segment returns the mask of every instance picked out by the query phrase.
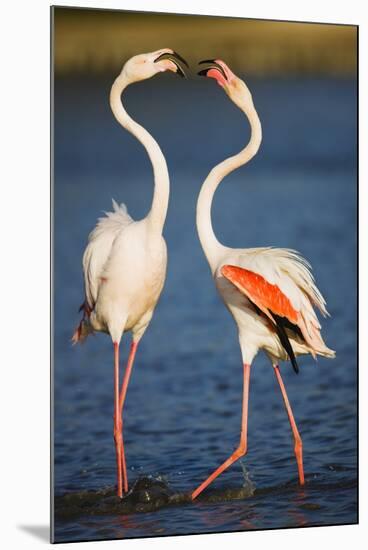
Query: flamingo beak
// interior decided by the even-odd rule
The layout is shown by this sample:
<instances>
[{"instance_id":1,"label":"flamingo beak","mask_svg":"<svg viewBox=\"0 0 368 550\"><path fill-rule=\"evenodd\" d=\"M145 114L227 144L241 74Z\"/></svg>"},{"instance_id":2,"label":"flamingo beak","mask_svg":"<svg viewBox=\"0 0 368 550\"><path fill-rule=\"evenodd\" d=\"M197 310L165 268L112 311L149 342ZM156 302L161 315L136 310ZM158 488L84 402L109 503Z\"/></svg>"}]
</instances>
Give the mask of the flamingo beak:
<instances>
[{"instance_id":1,"label":"flamingo beak","mask_svg":"<svg viewBox=\"0 0 368 550\"><path fill-rule=\"evenodd\" d=\"M154 63L155 63L162 60L168 60L172 62L173 62L177 69L176 72L178 75L184 78L188 78L184 70L182 65L183 65L188 68L189 68L189 66L186 60L176 52L174 50L172 53L166 52L158 56L154 61Z\"/></svg>"},{"instance_id":2,"label":"flamingo beak","mask_svg":"<svg viewBox=\"0 0 368 550\"><path fill-rule=\"evenodd\" d=\"M218 82L218 84L226 90L229 79L223 67L215 60L204 60L199 62L199 65L204 64L208 66L198 72L198 75L213 78Z\"/></svg>"}]
</instances>

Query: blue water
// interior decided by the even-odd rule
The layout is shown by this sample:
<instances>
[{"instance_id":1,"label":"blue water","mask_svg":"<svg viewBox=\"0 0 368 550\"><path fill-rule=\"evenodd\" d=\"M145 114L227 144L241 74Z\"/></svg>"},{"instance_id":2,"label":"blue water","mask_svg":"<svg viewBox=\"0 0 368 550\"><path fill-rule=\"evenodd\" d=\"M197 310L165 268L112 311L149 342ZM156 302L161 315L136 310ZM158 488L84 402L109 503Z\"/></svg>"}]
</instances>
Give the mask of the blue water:
<instances>
[{"instance_id":1,"label":"blue water","mask_svg":"<svg viewBox=\"0 0 368 550\"><path fill-rule=\"evenodd\" d=\"M301 372L297 377L288 363L282 364L282 372L304 444L305 488L299 489L290 428L273 372L262 352L257 357L251 372L248 455L216 480L216 487L242 486L244 466L257 491L247 500L212 504L197 503L141 514L84 517L55 523L56 542L350 523L357 522L356 207L356 82L349 80L248 80L263 127L263 141L260 151L250 164L228 177L216 194L213 211L213 224L220 241L235 247L275 245L298 249L312 264L318 285L326 299L331 317L322 321L325 342L337 352L336 360L300 358ZM234 323L218 298L195 231L195 204L201 183L213 165L242 148L250 134L245 119L214 82L202 79L183 81L166 74L128 88L124 98L127 110L155 136L167 157L172 186L165 233L169 254L167 281L152 322L140 345L126 400L124 433L130 483L142 474L163 475L177 492L194 488L235 449L239 438L242 382L241 360ZM113 77L56 80L55 100L54 271L55 494L112 486L115 482L115 454L112 434L113 394L113 356L110 338L99 333L84 345L72 347L69 339L79 319L77 310L84 297L81 260L87 236L102 211L111 209L111 198L126 202L135 220L147 213L152 195L152 171L142 146L116 123L109 109L108 94ZM129 337L122 341L122 356L126 359Z\"/></svg>"}]
</instances>

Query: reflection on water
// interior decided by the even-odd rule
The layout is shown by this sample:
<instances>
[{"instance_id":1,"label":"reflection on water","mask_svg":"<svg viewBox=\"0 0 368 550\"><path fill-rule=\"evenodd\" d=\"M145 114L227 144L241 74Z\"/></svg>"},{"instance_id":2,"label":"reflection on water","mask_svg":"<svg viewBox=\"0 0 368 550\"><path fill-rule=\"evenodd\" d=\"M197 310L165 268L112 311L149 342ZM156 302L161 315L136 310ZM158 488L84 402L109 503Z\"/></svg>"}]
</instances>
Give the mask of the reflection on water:
<instances>
[{"instance_id":1,"label":"reflection on water","mask_svg":"<svg viewBox=\"0 0 368 550\"><path fill-rule=\"evenodd\" d=\"M356 480L356 266L355 82L347 81L282 80L249 82L263 126L264 139L260 152L251 163L226 179L215 198L213 221L219 239L232 246L285 246L297 249L312 263L317 282L326 299L331 318L323 321L325 340L337 353L336 360L301 358L299 377L286 362L281 368L304 443L306 487L299 489L290 430L277 383L262 353L256 358L250 381L249 450L243 462L256 489L248 499L166 506L153 511L58 518L55 527L56 541L102 539L356 522L357 517ZM247 139L248 127L241 115L214 84L203 80L180 82L166 75L127 89L126 108L157 137L168 160L172 184L169 212L165 232L169 253L168 277L155 317L140 346L126 401L125 438L130 483L145 475L164 476L174 493L186 493L195 487L235 449L239 437L242 375L240 354L234 323L218 298L195 231L195 201L205 175L216 162L239 149ZM56 85L55 176L55 483L56 495L111 488L115 482L115 455L112 434L113 392L112 346L107 335L97 335L82 346L71 348L70 340L83 294L81 259L88 234L101 212L110 208L112 197L127 204L131 215L137 219L147 212L152 192L151 170L143 148L116 124L107 104L111 75L99 81L59 80ZM213 483L214 491L235 489L242 484L242 465L239 461ZM128 337L121 346L124 359L127 355Z\"/></svg>"}]
</instances>

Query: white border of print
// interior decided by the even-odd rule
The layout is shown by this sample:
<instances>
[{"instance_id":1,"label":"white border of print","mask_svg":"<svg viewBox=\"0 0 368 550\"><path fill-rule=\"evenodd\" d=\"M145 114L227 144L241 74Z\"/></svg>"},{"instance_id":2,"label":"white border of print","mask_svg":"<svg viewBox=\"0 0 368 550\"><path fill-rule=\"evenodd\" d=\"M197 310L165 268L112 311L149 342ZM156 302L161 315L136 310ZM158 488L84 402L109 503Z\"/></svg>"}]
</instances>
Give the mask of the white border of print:
<instances>
[{"instance_id":1,"label":"white border of print","mask_svg":"<svg viewBox=\"0 0 368 550\"><path fill-rule=\"evenodd\" d=\"M49 223L50 217L49 151L49 2L44 0L4 2L1 8L2 28L0 35L1 69L1 127L2 139L1 217L2 256L1 279L1 370L2 376L1 429L1 540L4 548L31 549L41 547L47 542L49 517L49 339L50 329L49 299L50 271ZM108 548L122 544L129 549L166 548L198 548L206 544L216 547L231 545L233 550L256 547L289 550L329 547L337 550L352 547L360 550L368 539L368 400L363 393L368 386L368 368L361 352L360 389L360 525L192 536L83 543L83 548ZM364 3L357 0L339 3L334 0L299 2L288 0L247 2L203 0L63 1L60 5L262 18L360 24L360 88L365 91L360 100L360 151L368 151L367 138L367 50L368 19L364 17ZM360 303L368 305L367 223L360 228ZM360 157L360 220L364 222L363 212L367 212L367 155ZM368 330L368 322L361 306L360 347L362 352ZM71 550L76 543L66 546Z\"/></svg>"}]
</instances>

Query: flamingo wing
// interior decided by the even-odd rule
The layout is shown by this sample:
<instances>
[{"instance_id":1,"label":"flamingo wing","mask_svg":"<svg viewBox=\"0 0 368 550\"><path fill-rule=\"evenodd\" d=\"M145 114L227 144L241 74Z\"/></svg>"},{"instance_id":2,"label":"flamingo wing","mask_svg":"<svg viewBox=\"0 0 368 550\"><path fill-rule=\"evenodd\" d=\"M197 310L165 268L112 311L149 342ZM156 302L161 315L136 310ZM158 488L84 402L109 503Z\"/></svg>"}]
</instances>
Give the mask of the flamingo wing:
<instances>
[{"instance_id":1,"label":"flamingo wing","mask_svg":"<svg viewBox=\"0 0 368 550\"><path fill-rule=\"evenodd\" d=\"M114 241L120 232L134 221L128 213L125 204L118 205L113 199L113 212L105 212L106 216L99 219L96 226L89 236L88 243L83 256L83 268L85 287L85 294L86 298L83 309L86 310L86 306L91 311L93 310L98 294L99 287L101 283L101 278L104 267L109 257L112 246Z\"/></svg>"},{"instance_id":2,"label":"flamingo wing","mask_svg":"<svg viewBox=\"0 0 368 550\"><path fill-rule=\"evenodd\" d=\"M267 316L274 322L273 314L287 318L291 323L296 324L298 319L298 313L287 296L283 293L277 285L269 283L263 276L250 270L236 266L228 265L224 265L221 269L221 274L229 280L242 292Z\"/></svg>"},{"instance_id":3,"label":"flamingo wing","mask_svg":"<svg viewBox=\"0 0 368 550\"><path fill-rule=\"evenodd\" d=\"M286 333L285 328L290 328L303 337L314 358L317 352L322 355L333 356L334 352L325 345L320 333L321 326L312 305L317 306L324 315L328 314L325 306L325 302L315 283L307 262L295 252L287 249L269 249L256 249L246 256L242 255L239 259L243 266L233 265L222 265L221 274L230 281L274 323L281 342L288 354L296 372L297 366L293 350Z\"/></svg>"},{"instance_id":4,"label":"flamingo wing","mask_svg":"<svg viewBox=\"0 0 368 550\"><path fill-rule=\"evenodd\" d=\"M281 318L284 318L292 325L297 325L298 319L298 313L292 305L288 297L281 291L277 285L269 283L264 277L252 271L237 266L225 265L221 268L222 275L232 282L239 290L247 296L249 300L257 306L274 324L281 342L289 357L295 372L298 373L299 371L294 352L291 345Z\"/></svg>"}]
</instances>

